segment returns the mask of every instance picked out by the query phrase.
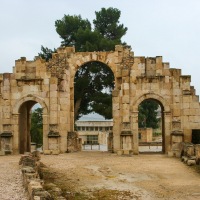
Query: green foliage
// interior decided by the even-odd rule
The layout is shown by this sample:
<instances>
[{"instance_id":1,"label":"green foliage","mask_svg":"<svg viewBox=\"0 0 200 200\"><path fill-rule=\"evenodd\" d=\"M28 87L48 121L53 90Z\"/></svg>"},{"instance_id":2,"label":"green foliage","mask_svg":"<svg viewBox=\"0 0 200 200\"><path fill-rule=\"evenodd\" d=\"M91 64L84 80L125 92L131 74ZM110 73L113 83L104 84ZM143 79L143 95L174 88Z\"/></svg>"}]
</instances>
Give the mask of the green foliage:
<instances>
[{"instance_id":1,"label":"green foliage","mask_svg":"<svg viewBox=\"0 0 200 200\"><path fill-rule=\"evenodd\" d=\"M121 13L118 9L109 7L108 9L102 8L100 12L95 12L96 16L96 19L92 21L95 26L95 30L99 32L103 37L104 38L110 40L115 41L115 43L119 44L121 43L121 39L126 33L127 29L123 24L119 24L119 20Z\"/></svg>"},{"instance_id":2,"label":"green foliage","mask_svg":"<svg viewBox=\"0 0 200 200\"><path fill-rule=\"evenodd\" d=\"M153 137L162 136L162 133L160 132L154 132L153 135Z\"/></svg>"},{"instance_id":3,"label":"green foliage","mask_svg":"<svg viewBox=\"0 0 200 200\"><path fill-rule=\"evenodd\" d=\"M61 43L62 46L75 46L76 51L84 52L85 51L107 51L114 50L115 44L122 44L121 39L126 33L127 29L123 24L119 24L119 20L121 13L118 9L114 8L107 8L109 9L102 8L99 12L95 12L97 18L93 20L94 30L92 30L90 22L86 19L82 19L80 15L76 16L65 15L61 20L57 20L55 23L56 30L62 40Z\"/></svg>"},{"instance_id":4,"label":"green foliage","mask_svg":"<svg viewBox=\"0 0 200 200\"><path fill-rule=\"evenodd\" d=\"M43 123L42 112L42 108L38 108L34 110L31 115L31 128L30 132L31 136L31 142L35 142L37 144L42 144L43 142Z\"/></svg>"},{"instance_id":5,"label":"green foliage","mask_svg":"<svg viewBox=\"0 0 200 200\"><path fill-rule=\"evenodd\" d=\"M72 16L68 15L64 15L64 17L60 20L56 20L55 25L57 33L59 34L62 40L61 42L62 46L76 46L76 43L78 39L77 37L77 33L82 30L83 31L87 30L91 31L91 26L90 22L86 19L87 20L83 20L80 15L76 16L77 15Z\"/></svg>"},{"instance_id":6,"label":"green foliage","mask_svg":"<svg viewBox=\"0 0 200 200\"><path fill-rule=\"evenodd\" d=\"M124 44L121 39L126 33L127 29L124 25L119 23L119 20L121 13L117 8L102 8L101 10L95 13L96 17L93 21L94 29L92 29L92 24L86 19L82 19L81 15L75 16L65 15L61 20L57 20L55 23L56 30L62 40L61 43L62 46L74 46L76 50L80 52L93 51L114 51L115 45ZM112 71L105 64L98 62L90 62L81 67L75 74L74 96L75 102L74 114L76 120L82 116L94 112L102 115L107 119L112 118L112 97L111 92L114 87L114 77ZM153 101L144 101L139 107L139 127L147 127L158 128L158 121L156 117L156 111L158 107L157 103ZM52 53L57 51L49 49L42 46L42 52L38 54L47 61L52 57Z\"/></svg>"},{"instance_id":7,"label":"green foliage","mask_svg":"<svg viewBox=\"0 0 200 200\"><path fill-rule=\"evenodd\" d=\"M75 104L81 99L80 105L77 114L76 118L79 118L81 115L90 113L91 112L95 112L99 114L104 116L107 120L108 119L112 118L112 98L111 91L113 90L114 86L114 76L111 70L106 65L99 62L93 62L85 65L78 70L75 76L75 86L74 84L75 90L74 88L75 96Z\"/></svg>"},{"instance_id":8,"label":"green foliage","mask_svg":"<svg viewBox=\"0 0 200 200\"><path fill-rule=\"evenodd\" d=\"M41 47L41 51L43 52L37 54L39 55L39 56L47 61L52 58L52 53L55 53L56 51L56 49L52 50L46 47L46 48L42 46Z\"/></svg>"},{"instance_id":9,"label":"green foliage","mask_svg":"<svg viewBox=\"0 0 200 200\"><path fill-rule=\"evenodd\" d=\"M139 113L138 118L139 128L141 128L150 127L154 129L158 128L158 125L159 119L157 119L157 110L159 106L159 104L154 100L144 100L139 106Z\"/></svg>"},{"instance_id":10,"label":"green foliage","mask_svg":"<svg viewBox=\"0 0 200 200\"><path fill-rule=\"evenodd\" d=\"M110 51L115 49L115 45L122 44L121 39L125 34L128 29L122 25L124 24L119 24L119 20L121 13L118 9L114 8L107 8L109 9L102 8L99 12L95 12L97 18L93 20L94 29L91 28L92 26L90 22L86 19L82 19L81 15L75 16L66 15L60 20L56 20L55 24L56 30L62 40L61 43L62 46L74 46L77 51L82 52L91 51ZM81 116L87 114L91 112L96 112L106 118L112 118L112 97L111 92L114 87L114 77L112 71L105 64L97 62L88 63L81 67L76 73L74 82L75 82L74 90L75 108L74 107L75 115L75 120ZM42 51L39 55L47 60L51 57L51 53L56 52L42 46Z\"/></svg>"}]
</instances>

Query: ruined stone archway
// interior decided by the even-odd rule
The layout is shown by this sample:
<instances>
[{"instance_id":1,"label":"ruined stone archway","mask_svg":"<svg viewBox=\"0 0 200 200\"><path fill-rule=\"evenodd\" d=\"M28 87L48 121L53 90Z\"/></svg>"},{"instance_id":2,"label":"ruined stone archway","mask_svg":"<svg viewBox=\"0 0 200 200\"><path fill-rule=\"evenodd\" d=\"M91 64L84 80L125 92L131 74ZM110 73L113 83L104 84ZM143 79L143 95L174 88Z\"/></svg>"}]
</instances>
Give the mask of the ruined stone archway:
<instances>
[{"instance_id":1,"label":"ruined stone archway","mask_svg":"<svg viewBox=\"0 0 200 200\"><path fill-rule=\"evenodd\" d=\"M18 101L15 104L13 108L13 116L15 119L14 123L17 128L18 126L18 129L13 131L16 136L18 133L18 141L16 140L12 149L16 152L22 153L31 151L31 139L30 135L31 121L31 109L35 104L39 103L42 108L43 112L43 145L45 148L48 143L47 138L47 128L48 112L47 107L46 105L42 99L36 96L29 94L28 95L23 97Z\"/></svg>"},{"instance_id":2,"label":"ruined stone archway","mask_svg":"<svg viewBox=\"0 0 200 200\"><path fill-rule=\"evenodd\" d=\"M168 127L167 122L167 115L165 114L166 112L169 116L169 112L170 113L168 101L167 103L160 95L152 94L144 94L135 102L134 107L138 106L137 107L137 111L139 109L139 105L144 102L147 101L151 101L155 102L159 105L161 110L160 109L161 129L162 143L162 147L160 152L166 153L165 152L169 151L170 147L171 146L168 146L170 142L170 135L168 135L170 131L165 128ZM150 140L150 143L153 142L153 140ZM139 124L138 126L138 133L139 131ZM150 151L150 144L149 145L149 149ZM146 128L150 128L152 127L148 127ZM138 145L139 147L139 143L138 141ZM148 150L146 150L147 151L148 153ZM137 132L136 134L138 134ZM139 114L139 111L138 112ZM139 119L138 120L139 122ZM148 144L148 141L147 142Z\"/></svg>"},{"instance_id":3,"label":"ruined stone archway","mask_svg":"<svg viewBox=\"0 0 200 200\"><path fill-rule=\"evenodd\" d=\"M169 63L162 62L162 57L135 57L129 47L117 45L115 51L105 52L75 52L74 47L58 48L50 61L46 62L38 56L34 61L28 61L23 57L15 62L15 66L12 73L0 74L0 130L1 150L5 152L9 146L10 152L18 152L19 128L19 109L22 104L29 101L38 102L44 108L46 144L44 144L44 150L56 150L59 152L65 152L69 149L69 145L75 145L68 142L69 133L74 132L73 103L74 99L73 93L74 87L74 75L79 67L88 62L101 62L109 66L113 72L115 79L115 87L112 93L113 101L113 151L116 152L119 150L125 154L130 153L138 154L138 105L144 100L150 98L159 101L163 107L165 127L165 152L172 151L171 147L180 141L191 142L192 131L200 128L200 112L199 99L195 92L194 87L190 85L191 77L187 75L182 75L180 69L169 69ZM124 139L125 137L130 139Z\"/></svg>"}]
</instances>

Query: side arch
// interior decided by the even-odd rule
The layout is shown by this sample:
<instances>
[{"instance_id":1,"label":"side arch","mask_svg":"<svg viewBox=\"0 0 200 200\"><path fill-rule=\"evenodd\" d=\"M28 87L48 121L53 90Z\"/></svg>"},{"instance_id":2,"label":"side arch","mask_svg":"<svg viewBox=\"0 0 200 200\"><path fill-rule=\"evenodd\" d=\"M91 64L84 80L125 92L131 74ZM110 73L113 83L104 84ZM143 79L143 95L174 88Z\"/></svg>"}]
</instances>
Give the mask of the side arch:
<instances>
[{"instance_id":1,"label":"side arch","mask_svg":"<svg viewBox=\"0 0 200 200\"><path fill-rule=\"evenodd\" d=\"M133 128L133 132L135 133L134 138L135 143L134 146L134 150L135 152L139 152L138 146L139 148L138 133L138 108L141 103L145 100L146 100L150 99L158 102L162 108L162 148L162 152L165 153L169 151L171 147L171 142L170 144L171 138L170 140L171 128L171 112L170 105L169 101L163 98L160 94L151 93L147 93L138 97L131 105L133 118L132 121L134 123Z\"/></svg>"},{"instance_id":2,"label":"side arch","mask_svg":"<svg viewBox=\"0 0 200 200\"><path fill-rule=\"evenodd\" d=\"M16 101L16 102L13 107L13 114L18 114L19 112L20 106L25 102L30 101L34 101L40 104L43 110L43 114L47 114L48 112L48 108L44 100L43 98L42 100L42 98L35 95L29 94L27 95Z\"/></svg>"},{"instance_id":3,"label":"side arch","mask_svg":"<svg viewBox=\"0 0 200 200\"><path fill-rule=\"evenodd\" d=\"M41 98L35 95L29 94L27 94L27 95L23 97L16 101L14 105L12 110L13 120L13 148L15 152L22 153L26 152L31 150L31 139L30 135L31 121L30 110L33 105L37 103L39 103L41 106L43 110L43 147L46 149L48 145L48 140L47 136L48 128L48 109L44 99Z\"/></svg>"},{"instance_id":4,"label":"side arch","mask_svg":"<svg viewBox=\"0 0 200 200\"><path fill-rule=\"evenodd\" d=\"M147 93L145 94L144 94L140 96L134 101L133 102L132 106L133 110L133 111L137 111L138 109L138 107L142 101L149 99L152 99L157 101L160 102L163 107L163 111L166 112L170 112L170 106L169 102L160 95L159 94L151 93Z\"/></svg>"}]
</instances>

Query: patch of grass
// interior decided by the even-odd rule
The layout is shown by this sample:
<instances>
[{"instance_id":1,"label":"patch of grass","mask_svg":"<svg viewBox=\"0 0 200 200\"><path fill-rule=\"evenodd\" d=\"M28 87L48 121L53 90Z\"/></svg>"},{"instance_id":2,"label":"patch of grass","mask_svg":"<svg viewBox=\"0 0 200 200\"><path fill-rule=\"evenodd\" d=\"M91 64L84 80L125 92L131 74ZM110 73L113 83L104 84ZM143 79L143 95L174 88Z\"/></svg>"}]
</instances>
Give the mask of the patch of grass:
<instances>
[{"instance_id":1,"label":"patch of grass","mask_svg":"<svg viewBox=\"0 0 200 200\"><path fill-rule=\"evenodd\" d=\"M55 190L56 187L60 189L61 189L61 195L67 199L70 200L117 200L121 199L122 200L137 199L139 198L129 191L123 191L107 189L104 188L100 189L91 189L89 188L80 192L78 187L79 187L78 183L74 180L69 179L69 178L61 173L50 168L44 167L40 168L40 173L43 178L44 182L44 189L48 191L52 196L55 200L56 200L58 196L58 194L57 190ZM107 178L116 178L113 176L107 176Z\"/></svg>"},{"instance_id":2,"label":"patch of grass","mask_svg":"<svg viewBox=\"0 0 200 200\"><path fill-rule=\"evenodd\" d=\"M200 165L194 165L192 166L195 171L200 175Z\"/></svg>"},{"instance_id":3,"label":"patch of grass","mask_svg":"<svg viewBox=\"0 0 200 200\"><path fill-rule=\"evenodd\" d=\"M40 176L44 181L44 189L50 193L53 198L54 199L56 200L58 197L59 196L56 187L60 189L61 189L61 195L67 199L72 200L82 200L91 199L85 194L76 192L75 187L78 185L71 180L70 181L66 179L63 175L56 172L50 168L45 167L41 167L40 170Z\"/></svg>"},{"instance_id":4,"label":"patch of grass","mask_svg":"<svg viewBox=\"0 0 200 200\"><path fill-rule=\"evenodd\" d=\"M133 198L137 199L138 198L129 191L121 191L117 190L103 189L98 189L100 190L95 190L93 193L94 199L101 200L120 200L118 199L128 200Z\"/></svg>"}]
</instances>

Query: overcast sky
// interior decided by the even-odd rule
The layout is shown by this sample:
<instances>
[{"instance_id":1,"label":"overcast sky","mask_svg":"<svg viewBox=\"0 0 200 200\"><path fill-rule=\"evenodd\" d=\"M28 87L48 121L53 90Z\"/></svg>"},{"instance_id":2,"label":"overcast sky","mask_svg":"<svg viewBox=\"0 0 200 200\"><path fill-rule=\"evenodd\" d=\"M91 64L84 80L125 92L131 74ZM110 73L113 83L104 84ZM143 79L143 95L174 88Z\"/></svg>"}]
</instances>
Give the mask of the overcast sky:
<instances>
[{"instance_id":1,"label":"overcast sky","mask_svg":"<svg viewBox=\"0 0 200 200\"><path fill-rule=\"evenodd\" d=\"M99 11L103 7L107 8L109 7L118 8L121 12L120 22L124 24L128 29L127 33L123 40L131 46L136 56L143 56L148 57L163 56L163 62L170 62L170 68L182 68L182 75L191 75L192 79L191 85L195 86L198 95L200 95L200 14L200 0L103 0L15 0L0 0L0 73L8 72L12 72L12 68L15 64L15 60L25 56L29 60L31 60L40 53L41 45L51 48L56 48L60 46L60 39L55 30L54 24L57 19L61 19L65 14L74 15L81 15L83 19L88 19L92 22L95 17L95 11Z\"/></svg>"}]
</instances>

